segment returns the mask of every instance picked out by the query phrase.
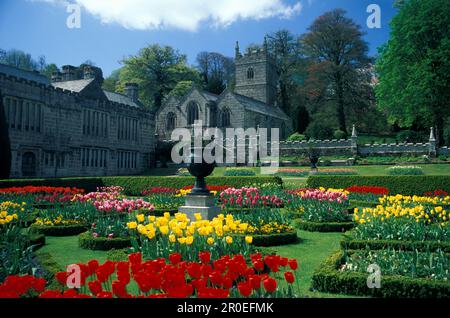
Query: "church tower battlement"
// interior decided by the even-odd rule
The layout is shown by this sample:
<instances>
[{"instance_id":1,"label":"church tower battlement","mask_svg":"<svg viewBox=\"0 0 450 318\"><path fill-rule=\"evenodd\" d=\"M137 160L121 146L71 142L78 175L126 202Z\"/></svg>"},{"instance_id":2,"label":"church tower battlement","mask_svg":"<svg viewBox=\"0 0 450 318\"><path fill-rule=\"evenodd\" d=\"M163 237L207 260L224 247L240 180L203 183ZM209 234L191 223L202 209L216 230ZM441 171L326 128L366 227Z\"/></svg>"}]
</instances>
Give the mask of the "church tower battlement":
<instances>
[{"instance_id":1,"label":"church tower battlement","mask_svg":"<svg viewBox=\"0 0 450 318\"><path fill-rule=\"evenodd\" d=\"M275 105L277 97L277 90L278 78L275 60L268 51L268 47L266 39L265 39L263 47L259 49L249 49L243 54L241 54L238 41L236 44L235 55L235 74L236 80L235 93L255 99L265 103L271 106Z\"/></svg>"}]
</instances>

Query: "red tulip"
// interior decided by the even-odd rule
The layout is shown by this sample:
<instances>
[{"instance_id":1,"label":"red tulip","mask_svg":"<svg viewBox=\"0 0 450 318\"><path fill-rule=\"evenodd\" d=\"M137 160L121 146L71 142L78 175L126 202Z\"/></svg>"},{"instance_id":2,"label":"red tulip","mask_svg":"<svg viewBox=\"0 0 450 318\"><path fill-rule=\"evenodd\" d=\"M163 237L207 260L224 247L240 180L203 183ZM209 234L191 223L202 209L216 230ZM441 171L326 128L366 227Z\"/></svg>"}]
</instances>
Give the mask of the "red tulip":
<instances>
[{"instance_id":1,"label":"red tulip","mask_svg":"<svg viewBox=\"0 0 450 318\"><path fill-rule=\"evenodd\" d=\"M92 260L88 262L88 266L90 274L93 274L99 266L99 264L97 260Z\"/></svg>"},{"instance_id":2,"label":"red tulip","mask_svg":"<svg viewBox=\"0 0 450 318\"><path fill-rule=\"evenodd\" d=\"M66 272L59 272L55 274L55 277L59 283L61 285L65 287L67 284L68 273Z\"/></svg>"},{"instance_id":3,"label":"red tulip","mask_svg":"<svg viewBox=\"0 0 450 318\"><path fill-rule=\"evenodd\" d=\"M209 264L211 260L211 256L209 252L205 251L206 252L200 252L199 254L199 258L201 262L201 263L205 264Z\"/></svg>"},{"instance_id":4,"label":"red tulip","mask_svg":"<svg viewBox=\"0 0 450 318\"><path fill-rule=\"evenodd\" d=\"M295 278L292 272L285 272L284 275L286 280L289 284L293 284L295 280Z\"/></svg>"},{"instance_id":5,"label":"red tulip","mask_svg":"<svg viewBox=\"0 0 450 318\"><path fill-rule=\"evenodd\" d=\"M169 255L169 260L172 265L176 265L181 261L182 257L183 256L179 253L173 253Z\"/></svg>"},{"instance_id":6,"label":"red tulip","mask_svg":"<svg viewBox=\"0 0 450 318\"><path fill-rule=\"evenodd\" d=\"M133 253L128 256L129 260L130 263L133 264L141 264L142 262L142 254L140 253Z\"/></svg>"},{"instance_id":7,"label":"red tulip","mask_svg":"<svg viewBox=\"0 0 450 318\"><path fill-rule=\"evenodd\" d=\"M271 293L275 292L277 288L277 284L276 280L270 277L266 279L263 282L264 289L269 293Z\"/></svg>"},{"instance_id":8,"label":"red tulip","mask_svg":"<svg viewBox=\"0 0 450 318\"><path fill-rule=\"evenodd\" d=\"M240 294L244 297L249 297L252 293L253 289L251 284L248 280L247 282L242 282L238 283L238 290Z\"/></svg>"},{"instance_id":9,"label":"red tulip","mask_svg":"<svg viewBox=\"0 0 450 318\"><path fill-rule=\"evenodd\" d=\"M118 297L121 298L127 298L128 294L126 290L126 285L123 283L119 281L116 280L112 282L112 286L113 294Z\"/></svg>"},{"instance_id":10,"label":"red tulip","mask_svg":"<svg viewBox=\"0 0 450 318\"><path fill-rule=\"evenodd\" d=\"M98 298L113 298L113 294L111 292L103 291L99 293L95 296Z\"/></svg>"},{"instance_id":11,"label":"red tulip","mask_svg":"<svg viewBox=\"0 0 450 318\"><path fill-rule=\"evenodd\" d=\"M186 269L190 277L194 279L198 279L202 277L201 265L197 263L192 263L188 265Z\"/></svg>"},{"instance_id":12,"label":"red tulip","mask_svg":"<svg viewBox=\"0 0 450 318\"><path fill-rule=\"evenodd\" d=\"M297 270L298 268L298 264L296 259L292 259L288 261L289 265L289 268L290 266L291 270Z\"/></svg>"},{"instance_id":13,"label":"red tulip","mask_svg":"<svg viewBox=\"0 0 450 318\"><path fill-rule=\"evenodd\" d=\"M88 287L92 294L96 296L98 294L101 292L102 292L102 286L100 282L101 281L95 280L97 281L92 281L88 282Z\"/></svg>"}]
</instances>

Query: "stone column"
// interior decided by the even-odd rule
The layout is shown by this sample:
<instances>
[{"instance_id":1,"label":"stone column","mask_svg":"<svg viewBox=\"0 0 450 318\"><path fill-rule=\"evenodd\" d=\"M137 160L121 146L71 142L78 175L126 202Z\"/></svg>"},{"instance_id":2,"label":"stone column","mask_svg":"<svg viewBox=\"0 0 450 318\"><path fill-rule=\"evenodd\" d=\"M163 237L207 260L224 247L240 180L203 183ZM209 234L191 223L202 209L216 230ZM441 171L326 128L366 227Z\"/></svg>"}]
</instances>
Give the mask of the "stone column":
<instances>
[{"instance_id":1,"label":"stone column","mask_svg":"<svg viewBox=\"0 0 450 318\"><path fill-rule=\"evenodd\" d=\"M431 127L430 131L429 148L429 156L432 157L436 157L437 155L437 143L434 132L434 127Z\"/></svg>"}]
</instances>

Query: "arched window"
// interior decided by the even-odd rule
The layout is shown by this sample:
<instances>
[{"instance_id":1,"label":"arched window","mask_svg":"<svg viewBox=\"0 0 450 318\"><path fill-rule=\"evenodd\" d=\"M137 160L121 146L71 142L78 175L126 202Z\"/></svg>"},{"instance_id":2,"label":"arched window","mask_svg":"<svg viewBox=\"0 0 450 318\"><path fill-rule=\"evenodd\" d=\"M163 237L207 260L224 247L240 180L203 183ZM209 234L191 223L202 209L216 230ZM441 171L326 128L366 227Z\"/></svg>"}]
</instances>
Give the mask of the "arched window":
<instances>
[{"instance_id":1,"label":"arched window","mask_svg":"<svg viewBox=\"0 0 450 318\"><path fill-rule=\"evenodd\" d=\"M231 126L231 115L229 110L228 109L224 109L222 112L222 127L227 127Z\"/></svg>"},{"instance_id":2,"label":"arched window","mask_svg":"<svg viewBox=\"0 0 450 318\"><path fill-rule=\"evenodd\" d=\"M209 126L212 127L216 127L217 125L217 107L216 105L212 105L209 107L210 113L210 121Z\"/></svg>"},{"instance_id":3,"label":"arched window","mask_svg":"<svg viewBox=\"0 0 450 318\"><path fill-rule=\"evenodd\" d=\"M176 125L176 115L174 113L170 112L167 116L167 123L166 127L167 131L171 131L175 129Z\"/></svg>"},{"instance_id":4,"label":"arched window","mask_svg":"<svg viewBox=\"0 0 450 318\"><path fill-rule=\"evenodd\" d=\"M248 68L247 73L247 78L251 80L252 79L254 79L254 69L252 68Z\"/></svg>"},{"instance_id":5,"label":"arched window","mask_svg":"<svg viewBox=\"0 0 450 318\"><path fill-rule=\"evenodd\" d=\"M189 125L193 125L195 121L199 119L199 109L198 104L194 102L190 102L187 108L187 124Z\"/></svg>"}]
</instances>

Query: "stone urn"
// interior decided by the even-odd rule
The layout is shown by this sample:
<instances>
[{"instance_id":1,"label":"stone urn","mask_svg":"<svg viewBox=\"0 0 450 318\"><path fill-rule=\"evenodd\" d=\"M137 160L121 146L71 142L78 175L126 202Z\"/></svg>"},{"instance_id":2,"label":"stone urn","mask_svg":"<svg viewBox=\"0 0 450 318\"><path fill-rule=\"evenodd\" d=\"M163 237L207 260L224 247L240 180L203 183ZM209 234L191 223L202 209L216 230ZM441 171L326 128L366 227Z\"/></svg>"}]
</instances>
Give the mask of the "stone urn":
<instances>
[{"instance_id":1,"label":"stone urn","mask_svg":"<svg viewBox=\"0 0 450 318\"><path fill-rule=\"evenodd\" d=\"M311 170L316 171L317 171L317 164L319 161L319 154L315 153L311 153L309 154L309 158L311 165Z\"/></svg>"},{"instance_id":2,"label":"stone urn","mask_svg":"<svg viewBox=\"0 0 450 318\"><path fill-rule=\"evenodd\" d=\"M201 158L196 157L195 149L191 152L188 162L186 166L191 175L196 178L194 187L191 191L185 198L185 205L178 208L179 212L184 213L192 220L195 219L195 214L197 213L201 215L203 219L211 220L219 214L220 208L215 205L214 197L207 188L205 180L207 176L211 175L215 167L215 163L210 164L204 161L203 157Z\"/></svg>"},{"instance_id":3,"label":"stone urn","mask_svg":"<svg viewBox=\"0 0 450 318\"><path fill-rule=\"evenodd\" d=\"M211 175L215 168L215 163L206 163L202 155L200 159L199 159L194 148L192 152L189 157L189 163L187 164L187 168L191 175L196 178L195 182L194 187L189 195L210 195L210 191L207 188L205 180L207 176Z\"/></svg>"}]
</instances>

